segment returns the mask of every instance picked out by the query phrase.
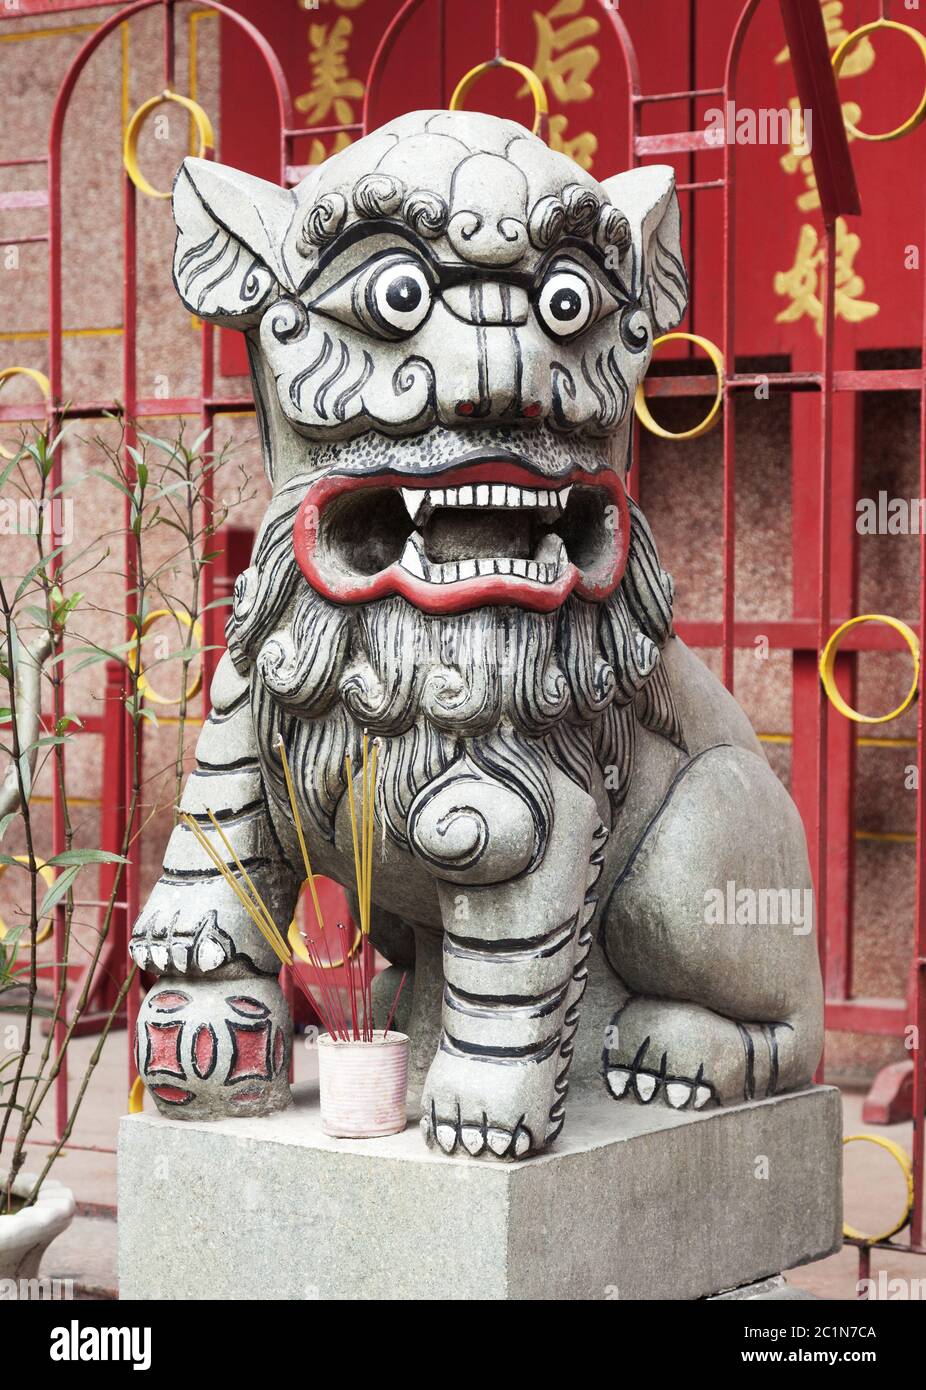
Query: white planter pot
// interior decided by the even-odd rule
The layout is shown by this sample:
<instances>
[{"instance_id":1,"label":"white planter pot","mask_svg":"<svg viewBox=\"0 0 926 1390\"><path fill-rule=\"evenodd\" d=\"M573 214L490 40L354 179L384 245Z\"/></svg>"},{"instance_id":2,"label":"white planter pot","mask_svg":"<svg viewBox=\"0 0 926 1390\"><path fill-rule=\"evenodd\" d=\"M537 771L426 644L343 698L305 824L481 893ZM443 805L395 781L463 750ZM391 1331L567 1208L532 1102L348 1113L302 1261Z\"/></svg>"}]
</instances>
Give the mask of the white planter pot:
<instances>
[{"instance_id":1,"label":"white planter pot","mask_svg":"<svg viewBox=\"0 0 926 1390\"><path fill-rule=\"evenodd\" d=\"M11 1215L0 1215L0 1281L30 1280L37 1277L42 1256L52 1240L68 1227L74 1215L76 1203L72 1192L61 1183L52 1179L46 1179L34 1204ZM32 1190L36 1175L20 1173L13 1185L14 1194L25 1197ZM1 1282L0 1298L18 1297L7 1282Z\"/></svg>"}]
</instances>

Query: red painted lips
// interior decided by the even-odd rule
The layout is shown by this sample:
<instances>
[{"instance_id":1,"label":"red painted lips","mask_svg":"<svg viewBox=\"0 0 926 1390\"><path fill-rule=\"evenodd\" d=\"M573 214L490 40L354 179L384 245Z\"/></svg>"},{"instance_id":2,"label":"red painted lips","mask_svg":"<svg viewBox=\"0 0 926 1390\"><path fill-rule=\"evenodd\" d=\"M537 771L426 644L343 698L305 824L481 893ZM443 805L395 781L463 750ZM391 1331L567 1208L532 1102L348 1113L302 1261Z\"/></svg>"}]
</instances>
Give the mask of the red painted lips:
<instances>
[{"instance_id":1,"label":"red painted lips","mask_svg":"<svg viewBox=\"0 0 926 1390\"><path fill-rule=\"evenodd\" d=\"M619 476L608 468L594 474L580 469L554 479L511 460L492 460L416 475L393 472L370 474L329 473L310 487L296 517L293 542L298 563L314 589L335 603L360 603L399 593L424 613L449 614L486 605L507 605L538 611L555 611L573 591L587 600L601 600L611 595L623 576L631 532L626 497ZM506 535L511 537L511 554L503 554Z\"/></svg>"}]
</instances>

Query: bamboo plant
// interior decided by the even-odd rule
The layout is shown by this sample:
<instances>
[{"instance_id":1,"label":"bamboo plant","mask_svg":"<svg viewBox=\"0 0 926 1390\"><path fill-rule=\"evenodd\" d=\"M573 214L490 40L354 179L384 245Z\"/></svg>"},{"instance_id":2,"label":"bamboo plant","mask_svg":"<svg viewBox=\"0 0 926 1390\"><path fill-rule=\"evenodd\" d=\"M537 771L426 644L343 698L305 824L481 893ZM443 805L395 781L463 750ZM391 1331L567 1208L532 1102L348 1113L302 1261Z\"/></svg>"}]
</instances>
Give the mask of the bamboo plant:
<instances>
[{"instance_id":1,"label":"bamboo plant","mask_svg":"<svg viewBox=\"0 0 926 1390\"><path fill-rule=\"evenodd\" d=\"M0 1051L0 1215L14 1210L13 1185L26 1160L31 1139L43 1138L40 1114L67 1057L81 1019L86 1015L118 903L124 898L126 865L139 850L139 837L158 810L175 805L183 775L191 715L186 690L204 648L194 639L204 612L201 599L203 568L215 559L213 536L233 508L248 499L245 470L222 484L228 500L217 507L210 501L220 470L228 470L232 451L210 452L205 434L186 445L182 428L174 440L163 440L108 416L115 437L81 441L100 462L75 482L56 482L55 460L66 430L53 439L43 432L23 444L0 473L0 499L35 518L33 562L20 574L0 573L0 773L0 870L11 880L17 910L0 942L0 1010L16 1009L15 1041ZM90 666L103 671L110 660L122 669L130 771L123 841L116 850L84 845L74 823L67 750L82 733L79 717L66 709L65 681ZM86 546L53 544L45 518L74 493L77 505L91 475L119 494L126 525L97 531ZM145 673L171 663L180 668L175 740L165 795L163 767L143 779L141 754L143 725L159 723L154 709L145 702ZM69 1109L59 1138L38 1148L37 1180L18 1206L31 1205L56 1159L67 1144L106 1040L120 1015L135 972L128 964L93 1049L69 1093ZM150 660L143 631L146 617L159 608L174 613L185 636L179 649ZM80 908L87 870L114 864L110 891L99 907L99 924L88 933ZM52 854L50 831L37 813L36 783L51 778L63 816L63 848ZM42 973L51 963L38 952L44 924L56 913L57 985L49 1002L39 996ZM91 602L80 590L81 581L95 570L130 611ZM98 640L102 627L125 624L123 641L110 646ZM80 993L69 989L69 970L85 967ZM126 543L126 528L129 588L119 561ZM39 1015L45 1016L45 1036L39 1040Z\"/></svg>"}]
</instances>

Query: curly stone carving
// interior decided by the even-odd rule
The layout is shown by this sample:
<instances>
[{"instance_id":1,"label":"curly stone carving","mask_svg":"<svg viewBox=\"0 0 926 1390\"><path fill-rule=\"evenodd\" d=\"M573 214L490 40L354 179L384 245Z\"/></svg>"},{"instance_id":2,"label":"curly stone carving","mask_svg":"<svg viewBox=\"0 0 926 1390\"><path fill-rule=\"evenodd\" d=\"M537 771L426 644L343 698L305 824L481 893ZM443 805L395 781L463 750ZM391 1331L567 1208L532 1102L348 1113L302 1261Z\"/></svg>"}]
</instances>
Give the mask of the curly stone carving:
<instances>
[{"instance_id":1,"label":"curly stone carving","mask_svg":"<svg viewBox=\"0 0 926 1390\"><path fill-rule=\"evenodd\" d=\"M310 256L315 248L322 247L332 240L343 228L347 215L347 202L343 195L338 192L332 192L319 198L314 205L306 214L303 221L301 234L297 244L298 249L305 255Z\"/></svg>"},{"instance_id":2,"label":"curly stone carving","mask_svg":"<svg viewBox=\"0 0 926 1390\"><path fill-rule=\"evenodd\" d=\"M374 173L360 178L352 191L352 200L354 208L361 217L369 218L393 216L402 205L405 192L405 187L401 180L391 175L380 173Z\"/></svg>"},{"instance_id":3,"label":"curly stone carving","mask_svg":"<svg viewBox=\"0 0 926 1390\"><path fill-rule=\"evenodd\" d=\"M565 207L566 226L574 234L583 235L589 232L595 224L598 217L601 201L594 191L577 184L570 184L563 191L562 197Z\"/></svg>"},{"instance_id":4,"label":"curly stone carving","mask_svg":"<svg viewBox=\"0 0 926 1390\"><path fill-rule=\"evenodd\" d=\"M561 236L566 224L566 208L562 200L551 195L545 195L536 203L531 211L528 226L531 243L539 249L545 250Z\"/></svg>"},{"instance_id":5,"label":"curly stone carving","mask_svg":"<svg viewBox=\"0 0 926 1390\"><path fill-rule=\"evenodd\" d=\"M595 241L601 248L614 247L621 255L631 244L631 233L628 220L618 208L608 205L600 208L595 225Z\"/></svg>"},{"instance_id":6,"label":"curly stone carving","mask_svg":"<svg viewBox=\"0 0 926 1390\"><path fill-rule=\"evenodd\" d=\"M443 198L427 190L416 190L408 195L402 207L402 216L410 228L418 234L429 239L437 237L446 231L449 218L449 210Z\"/></svg>"}]
</instances>

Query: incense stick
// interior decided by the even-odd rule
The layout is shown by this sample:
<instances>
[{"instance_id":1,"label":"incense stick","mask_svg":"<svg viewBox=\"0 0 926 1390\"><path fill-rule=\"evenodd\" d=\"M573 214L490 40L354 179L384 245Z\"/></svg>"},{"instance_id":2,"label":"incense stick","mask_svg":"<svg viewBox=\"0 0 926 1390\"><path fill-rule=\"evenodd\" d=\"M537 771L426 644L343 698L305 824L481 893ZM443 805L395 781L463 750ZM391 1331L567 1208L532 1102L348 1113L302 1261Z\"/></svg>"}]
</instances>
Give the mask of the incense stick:
<instances>
[{"instance_id":1,"label":"incense stick","mask_svg":"<svg viewBox=\"0 0 926 1390\"><path fill-rule=\"evenodd\" d=\"M314 1010L321 1013L323 1021L330 1032L335 1030L335 1019L329 1005L324 1002L320 1010L302 978L293 967L293 957L288 944L279 932L261 896L245 871L241 869L254 897L250 898L192 817L182 813L181 820L194 835L201 847L222 875L271 947L282 965L290 967L293 975ZM228 843L225 836L219 831L224 843ZM211 812L207 812L215 825ZM231 851L238 864L237 856Z\"/></svg>"},{"instance_id":2,"label":"incense stick","mask_svg":"<svg viewBox=\"0 0 926 1390\"><path fill-rule=\"evenodd\" d=\"M384 1040L387 1036L395 1015L399 999L406 981L408 972L406 971L402 976L388 1016L384 1031Z\"/></svg>"},{"instance_id":3,"label":"incense stick","mask_svg":"<svg viewBox=\"0 0 926 1390\"><path fill-rule=\"evenodd\" d=\"M297 797L282 737L278 737L275 746L280 755L290 804L304 865L306 880L309 886L319 930L319 939L324 942L328 961L328 969L332 968L331 955L326 936L324 918L316 886ZM317 960L314 953L314 945L304 932L302 935L316 971L318 991L329 996L329 1011L338 1023L338 1033L347 1041L348 1031L342 1002L339 995L329 990L325 974L325 967L319 954Z\"/></svg>"},{"instance_id":4,"label":"incense stick","mask_svg":"<svg viewBox=\"0 0 926 1390\"><path fill-rule=\"evenodd\" d=\"M340 987L335 987L326 973L335 969L291 770L281 737L276 742L301 855L319 931L316 940L300 930L318 998L296 968L296 959L287 936L278 927L269 908L212 810L204 813L231 863L223 859L218 847L189 813L181 813L180 819L226 882L283 967L287 966L331 1036L344 1041L374 1040L372 991L374 953L371 940L376 788L380 740L370 741L365 731L362 740L361 787L359 817L351 755L345 758L360 933L360 952L355 963L353 946L343 938L339 964L345 973L349 1005L348 1018ZM404 974L385 1027L388 1033L405 979ZM337 923L339 933L347 933L343 923ZM322 947L327 957L327 968L322 959Z\"/></svg>"},{"instance_id":5,"label":"incense stick","mask_svg":"<svg viewBox=\"0 0 926 1390\"><path fill-rule=\"evenodd\" d=\"M228 883L283 964L289 964L291 959L288 949L280 937L262 902L253 887L257 903L251 900L193 819L185 813L180 819L192 832L201 846Z\"/></svg>"},{"instance_id":6,"label":"incense stick","mask_svg":"<svg viewBox=\"0 0 926 1390\"><path fill-rule=\"evenodd\" d=\"M279 738L276 745L281 758L291 808L293 813L306 873L320 930L324 935L324 922L320 904L314 882L313 874L300 813L283 741Z\"/></svg>"}]
</instances>

